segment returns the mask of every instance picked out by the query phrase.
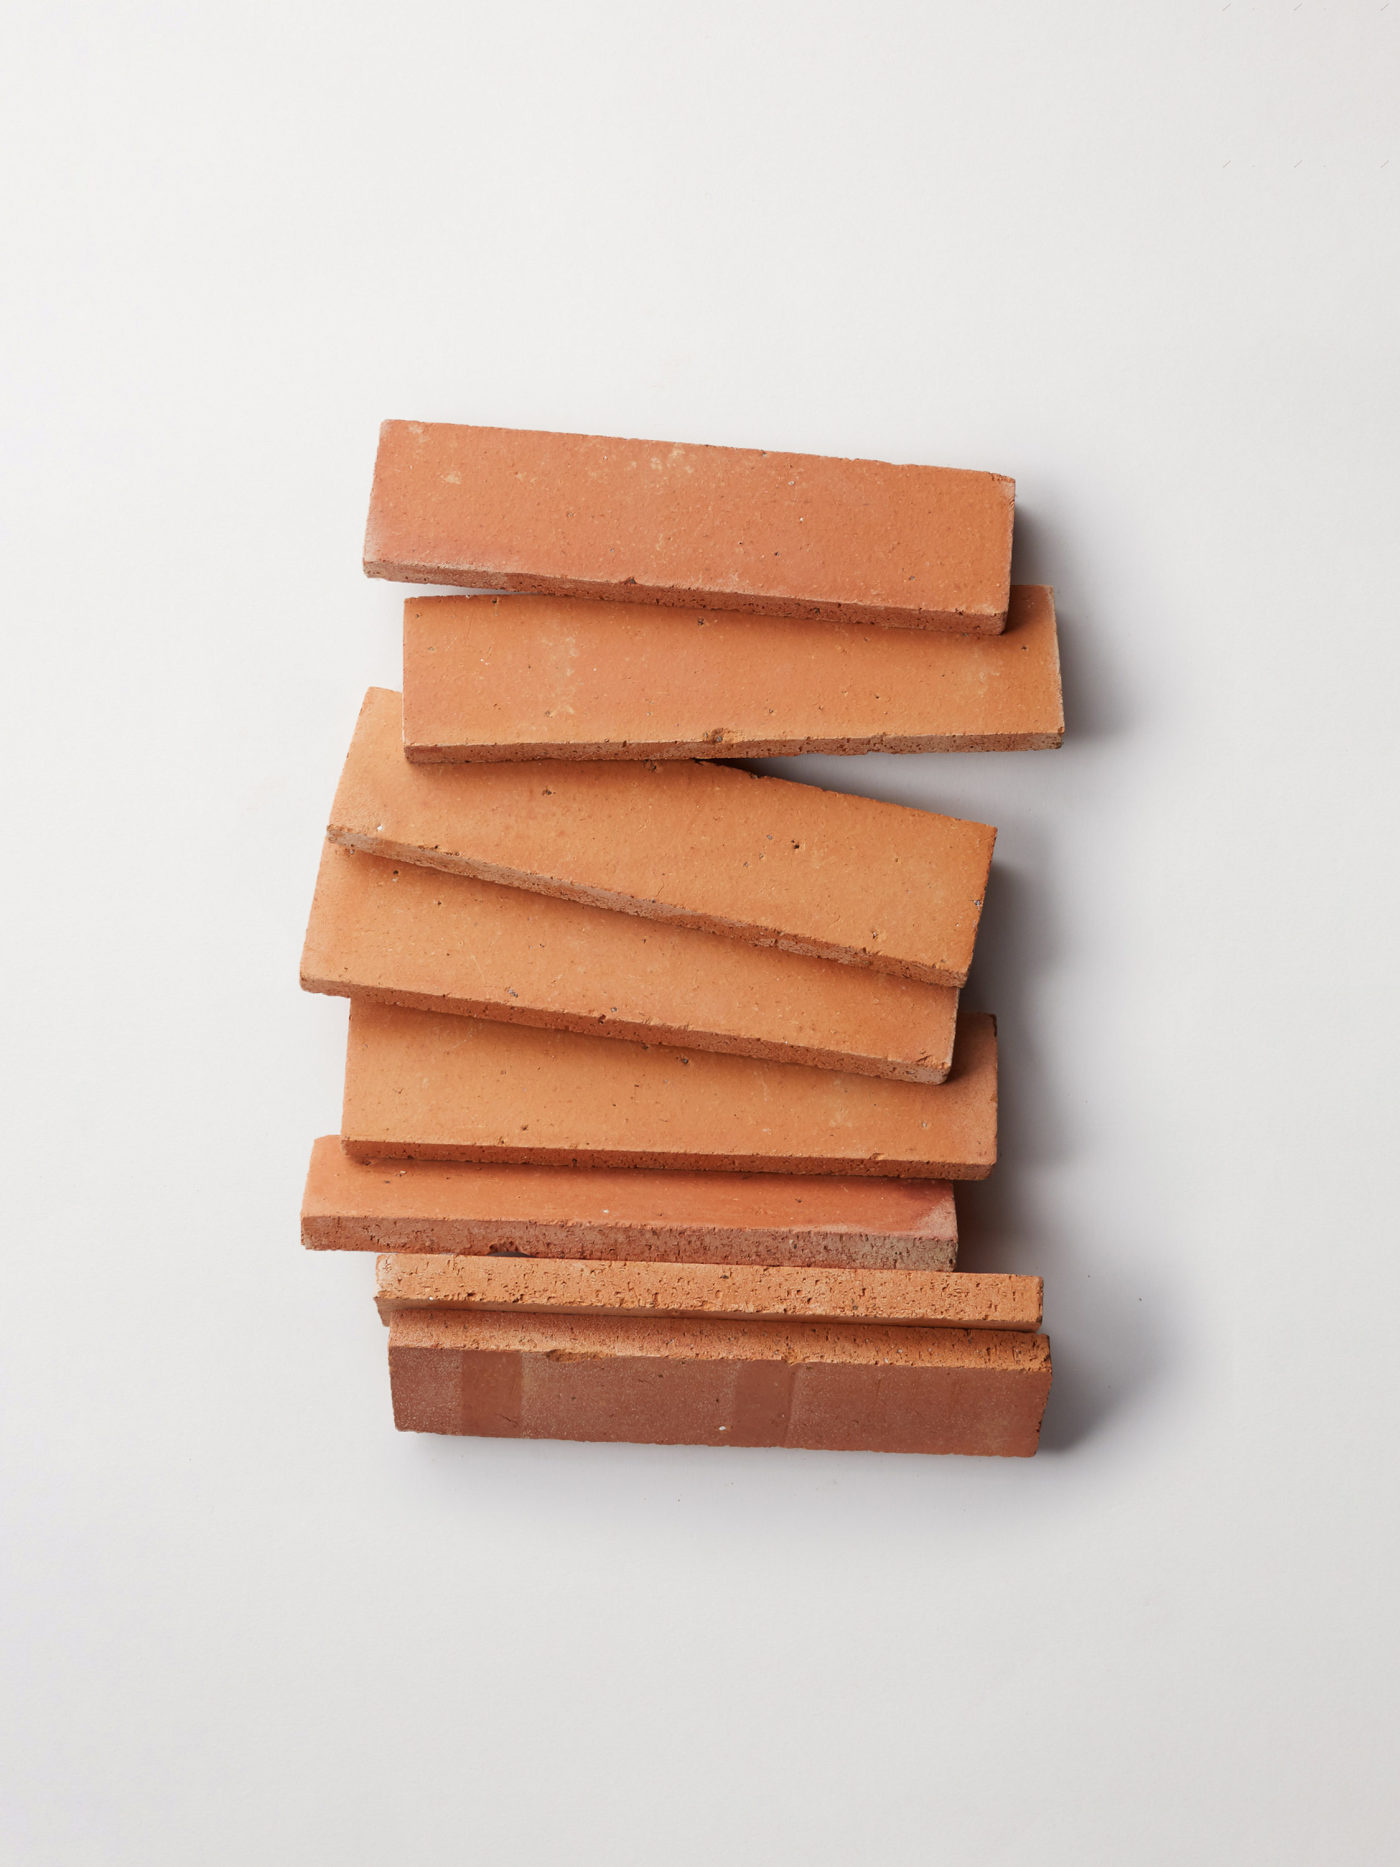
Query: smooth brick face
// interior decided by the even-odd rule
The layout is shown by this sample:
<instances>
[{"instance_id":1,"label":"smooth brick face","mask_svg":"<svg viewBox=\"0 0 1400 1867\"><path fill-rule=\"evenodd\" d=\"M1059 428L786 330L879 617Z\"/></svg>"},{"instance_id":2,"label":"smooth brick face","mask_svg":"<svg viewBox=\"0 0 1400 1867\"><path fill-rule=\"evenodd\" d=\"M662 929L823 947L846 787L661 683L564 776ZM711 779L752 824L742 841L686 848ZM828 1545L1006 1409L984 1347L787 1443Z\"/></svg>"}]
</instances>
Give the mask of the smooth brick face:
<instances>
[{"instance_id":1,"label":"smooth brick face","mask_svg":"<svg viewBox=\"0 0 1400 1867\"><path fill-rule=\"evenodd\" d=\"M702 611L535 596L423 597L405 603L403 720L406 755L417 762L566 758L764 757L795 754L1043 749L1060 745L1064 729L1053 593L1044 586L1017 586L1003 635L954 636L842 623L813 624Z\"/></svg>"},{"instance_id":2,"label":"smooth brick face","mask_svg":"<svg viewBox=\"0 0 1400 1867\"><path fill-rule=\"evenodd\" d=\"M981 1179L995 1160L996 1052L994 1020L982 1014L961 1018L950 1079L931 1087L695 1051L687 1052L419 1011L358 999L351 1002L343 1126L344 1146L357 1158L473 1159L561 1166L713 1168L722 1170L890 1175L930 1179Z\"/></svg>"},{"instance_id":3,"label":"smooth brick face","mask_svg":"<svg viewBox=\"0 0 1400 1867\"><path fill-rule=\"evenodd\" d=\"M332 1135L313 1146L302 1211L302 1242L310 1248L406 1253L522 1254L530 1257L723 1264L951 1270L956 1260L957 1232L952 1187L945 1181L708 1172L588 1169L405 1160L355 1161Z\"/></svg>"},{"instance_id":4,"label":"smooth brick face","mask_svg":"<svg viewBox=\"0 0 1400 1867\"><path fill-rule=\"evenodd\" d=\"M389 1354L395 1421L401 1430L505 1437L1018 1456L1034 1454L1051 1377L1049 1345L1044 1336L986 1331L802 1322L625 1319L412 1310L391 1316Z\"/></svg>"},{"instance_id":5,"label":"smooth brick face","mask_svg":"<svg viewBox=\"0 0 1400 1867\"><path fill-rule=\"evenodd\" d=\"M381 430L365 549L366 573L401 580L660 604L701 606L808 620L845 620L994 634L1004 626L1008 602L1014 483L1003 476L982 472L568 434L390 421Z\"/></svg>"},{"instance_id":6,"label":"smooth brick face","mask_svg":"<svg viewBox=\"0 0 1400 1867\"><path fill-rule=\"evenodd\" d=\"M958 991L874 972L373 856L328 841L324 850L302 962L302 984L309 989L553 1028L763 1057L918 1082L942 1082L950 1068Z\"/></svg>"},{"instance_id":7,"label":"smooth brick face","mask_svg":"<svg viewBox=\"0 0 1400 1867\"><path fill-rule=\"evenodd\" d=\"M454 1255L383 1255L378 1259L376 1299L382 1316L408 1308L458 1308L502 1312L803 1321L835 1321L1025 1331L1038 1329L1041 1319L1041 1279L1025 1276L897 1270L881 1271L622 1262L536 1261Z\"/></svg>"},{"instance_id":8,"label":"smooth brick face","mask_svg":"<svg viewBox=\"0 0 1400 1867\"><path fill-rule=\"evenodd\" d=\"M707 763L551 762L419 766L403 758L400 696L372 689L365 701L332 810L329 837L371 853L820 957L846 961L930 984L961 986L970 965L996 831L988 826Z\"/></svg>"}]
</instances>

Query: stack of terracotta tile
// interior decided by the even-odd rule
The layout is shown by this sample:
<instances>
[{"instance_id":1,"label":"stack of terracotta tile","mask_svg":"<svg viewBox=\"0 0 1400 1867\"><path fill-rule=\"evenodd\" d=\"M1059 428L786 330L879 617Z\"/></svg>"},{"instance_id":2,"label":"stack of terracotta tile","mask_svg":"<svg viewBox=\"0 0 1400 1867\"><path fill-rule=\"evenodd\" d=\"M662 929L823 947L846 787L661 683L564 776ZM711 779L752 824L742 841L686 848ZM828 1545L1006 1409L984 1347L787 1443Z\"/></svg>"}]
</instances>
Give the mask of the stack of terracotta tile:
<instances>
[{"instance_id":1,"label":"stack of terracotta tile","mask_svg":"<svg viewBox=\"0 0 1400 1867\"><path fill-rule=\"evenodd\" d=\"M959 1012L996 835L990 827L757 774L713 759L799 753L1046 748L1063 733L1052 593L1008 586L1014 488L995 474L596 438L393 422L381 434L365 557L369 574L506 594L420 597L405 604L404 692L367 695L333 807L302 963L306 987L351 998L342 1134L316 1142L302 1220L306 1245L376 1252L397 1425L408 1430L512 1436L1024 1455L1034 1451L1051 1372L1037 1277L958 1273L952 1181L984 1178L995 1160L997 1053L993 1019Z\"/></svg>"}]
</instances>

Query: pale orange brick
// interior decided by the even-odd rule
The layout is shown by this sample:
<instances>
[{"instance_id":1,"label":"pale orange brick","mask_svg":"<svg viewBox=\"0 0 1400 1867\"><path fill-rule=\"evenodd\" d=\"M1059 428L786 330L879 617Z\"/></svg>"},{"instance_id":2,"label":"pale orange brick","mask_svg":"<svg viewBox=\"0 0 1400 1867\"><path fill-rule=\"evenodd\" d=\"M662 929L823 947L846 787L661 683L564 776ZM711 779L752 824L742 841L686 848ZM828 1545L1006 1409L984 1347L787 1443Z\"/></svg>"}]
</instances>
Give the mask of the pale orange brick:
<instances>
[{"instance_id":1,"label":"pale orange brick","mask_svg":"<svg viewBox=\"0 0 1400 1867\"><path fill-rule=\"evenodd\" d=\"M996 834L992 827L706 762L564 761L415 766L403 757L401 702L392 691L369 691L331 810L330 838L375 854L829 959L837 959L937 985L962 986L970 964Z\"/></svg>"},{"instance_id":2,"label":"pale orange brick","mask_svg":"<svg viewBox=\"0 0 1400 1867\"><path fill-rule=\"evenodd\" d=\"M367 574L409 581L714 608L806 619L846 620L970 632L999 632L1007 614L1015 483L995 473L744 449L393 420L381 427L364 555Z\"/></svg>"},{"instance_id":3,"label":"pale orange brick","mask_svg":"<svg viewBox=\"0 0 1400 1867\"><path fill-rule=\"evenodd\" d=\"M401 1159L357 1161L344 1151L339 1136L327 1136L313 1146L302 1211L302 1242L311 1249L518 1255L581 1260L684 1261L697 1263L951 1270L956 1262L957 1228L952 1188L948 1181L669 1170L578 1168Z\"/></svg>"},{"instance_id":4,"label":"pale orange brick","mask_svg":"<svg viewBox=\"0 0 1400 1867\"><path fill-rule=\"evenodd\" d=\"M326 842L302 958L301 981L306 989L527 1024L788 1061L915 1082L942 1082L951 1067L958 991L876 972L378 857Z\"/></svg>"},{"instance_id":5,"label":"pale orange brick","mask_svg":"<svg viewBox=\"0 0 1400 1867\"><path fill-rule=\"evenodd\" d=\"M653 759L1048 749L1063 742L1064 724L1053 593L1043 586L1017 586L1004 634L957 636L844 623L814 624L705 611L539 596L422 597L406 602L404 613L404 746L414 762L493 761L546 758Z\"/></svg>"},{"instance_id":6,"label":"pale orange brick","mask_svg":"<svg viewBox=\"0 0 1400 1867\"><path fill-rule=\"evenodd\" d=\"M351 1008L342 1132L345 1148L359 1159L402 1156L568 1166L709 1168L718 1170L891 1175L928 1179L981 1179L996 1159L996 1045L994 1020L982 1014L960 1019L952 1072L946 1084L928 1086L703 1052L688 1052L420 1011L355 998Z\"/></svg>"}]
</instances>

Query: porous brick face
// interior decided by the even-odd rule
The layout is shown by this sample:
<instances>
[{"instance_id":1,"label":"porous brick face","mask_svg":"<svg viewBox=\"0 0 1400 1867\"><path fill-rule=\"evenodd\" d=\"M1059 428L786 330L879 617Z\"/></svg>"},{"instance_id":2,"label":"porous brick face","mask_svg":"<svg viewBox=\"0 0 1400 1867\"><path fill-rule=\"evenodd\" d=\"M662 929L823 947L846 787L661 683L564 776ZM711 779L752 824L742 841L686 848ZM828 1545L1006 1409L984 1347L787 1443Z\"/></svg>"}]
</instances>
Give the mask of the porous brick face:
<instances>
[{"instance_id":1,"label":"porous brick face","mask_svg":"<svg viewBox=\"0 0 1400 1867\"><path fill-rule=\"evenodd\" d=\"M641 1262L538 1261L436 1254L383 1254L377 1261L376 1300L382 1316L407 1308L452 1308L527 1313L830 1321L1028 1331L1040 1327L1042 1285L1038 1278L1002 1274L887 1270L828 1269Z\"/></svg>"}]
</instances>

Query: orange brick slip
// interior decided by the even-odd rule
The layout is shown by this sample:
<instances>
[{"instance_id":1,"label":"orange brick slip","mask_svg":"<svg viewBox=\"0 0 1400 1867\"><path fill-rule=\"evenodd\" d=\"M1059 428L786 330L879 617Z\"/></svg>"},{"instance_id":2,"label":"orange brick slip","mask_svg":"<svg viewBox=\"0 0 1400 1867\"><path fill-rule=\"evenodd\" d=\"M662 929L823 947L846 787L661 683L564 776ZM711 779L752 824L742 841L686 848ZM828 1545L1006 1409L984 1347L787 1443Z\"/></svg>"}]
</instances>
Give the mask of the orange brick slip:
<instances>
[{"instance_id":1,"label":"orange brick slip","mask_svg":"<svg viewBox=\"0 0 1400 1867\"><path fill-rule=\"evenodd\" d=\"M528 1260L457 1255L385 1254L377 1262L376 1300L382 1316L408 1308L450 1308L522 1312L855 1322L1032 1331L1041 1323L1041 1279L1026 1276L945 1272Z\"/></svg>"},{"instance_id":2,"label":"orange brick slip","mask_svg":"<svg viewBox=\"0 0 1400 1867\"><path fill-rule=\"evenodd\" d=\"M366 573L400 580L681 606L695 605L808 620L844 620L983 633L999 632L1007 613L1014 500L1014 481L992 473L743 449L391 420L381 427L365 546Z\"/></svg>"},{"instance_id":3,"label":"orange brick slip","mask_svg":"<svg viewBox=\"0 0 1400 1867\"><path fill-rule=\"evenodd\" d=\"M404 1160L356 1161L344 1152L338 1135L314 1143L302 1210L302 1241L311 1249L516 1255L581 1260L673 1261L724 1264L951 1270L956 1260L957 1232L952 1187L945 1181L672 1171L618 1170Z\"/></svg>"},{"instance_id":4,"label":"orange brick slip","mask_svg":"<svg viewBox=\"0 0 1400 1867\"><path fill-rule=\"evenodd\" d=\"M408 1310L390 1318L389 1356L395 1423L401 1430L503 1437L1019 1456L1034 1454L1051 1378L1049 1343L1041 1334L803 1322L691 1320Z\"/></svg>"},{"instance_id":5,"label":"orange brick slip","mask_svg":"<svg viewBox=\"0 0 1400 1867\"><path fill-rule=\"evenodd\" d=\"M408 758L420 763L544 758L660 758L1046 749L1062 744L1064 728L1053 592L1044 586L1016 586L1005 633L994 636L954 636L845 623L820 624L545 596L422 597L407 601L404 613L404 743Z\"/></svg>"},{"instance_id":6,"label":"orange brick slip","mask_svg":"<svg viewBox=\"0 0 1400 1867\"><path fill-rule=\"evenodd\" d=\"M887 1175L928 1179L981 1179L995 1162L997 1051L994 1020L982 1014L960 1018L951 1076L944 1085L926 1086L699 1051L685 1051L414 1010L356 998L351 1004L342 1134L345 1149L359 1159L402 1157L478 1160L561 1166L715 1168L724 1170Z\"/></svg>"},{"instance_id":7,"label":"orange brick slip","mask_svg":"<svg viewBox=\"0 0 1400 1867\"><path fill-rule=\"evenodd\" d=\"M931 984L961 986L970 963L996 834L992 827L751 773L716 763L583 761L414 766L403 757L399 696L372 688L364 704L333 805L328 834L333 840L383 856L825 958L847 961Z\"/></svg>"},{"instance_id":8,"label":"orange brick slip","mask_svg":"<svg viewBox=\"0 0 1400 1867\"><path fill-rule=\"evenodd\" d=\"M800 955L381 858L329 842L324 849L302 961L302 985L308 989L534 1025L795 1062L911 1081L941 1083L951 1066L958 991Z\"/></svg>"}]
</instances>

